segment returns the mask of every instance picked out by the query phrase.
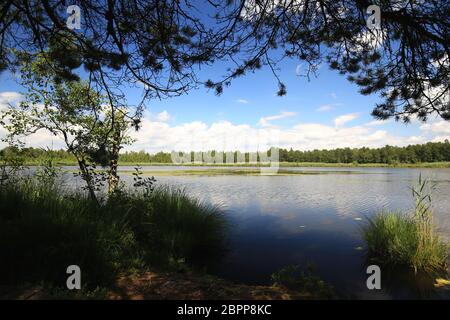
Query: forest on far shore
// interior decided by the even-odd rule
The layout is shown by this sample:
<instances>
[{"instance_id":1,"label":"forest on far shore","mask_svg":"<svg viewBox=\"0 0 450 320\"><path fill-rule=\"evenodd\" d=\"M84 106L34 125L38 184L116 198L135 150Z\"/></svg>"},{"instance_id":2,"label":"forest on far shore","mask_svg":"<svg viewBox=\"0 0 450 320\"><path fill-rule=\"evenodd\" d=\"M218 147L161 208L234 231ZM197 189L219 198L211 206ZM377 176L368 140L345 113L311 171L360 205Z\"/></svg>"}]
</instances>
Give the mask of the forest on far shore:
<instances>
[{"instance_id":1,"label":"forest on far shore","mask_svg":"<svg viewBox=\"0 0 450 320\"><path fill-rule=\"evenodd\" d=\"M279 162L285 162L351 163L370 164L368 163L381 164L411 163L409 164L428 162L446 162L450 161L450 144L448 140L444 142L429 142L425 144L410 145L405 147L399 147L386 145L380 148L342 148L304 151L289 149L279 149ZM56 162L67 164L76 162L74 157L64 150L49 150L38 148L26 147L28 148L6 147L0 151L0 160L4 160L12 157L21 158L25 163L36 164L50 157ZM144 151L129 151L120 153L119 163L172 163L171 152L160 152L152 154ZM248 163L250 158L250 153L241 153ZM235 151L234 155L235 163L238 156L239 151ZM191 152L192 161L194 158L194 152ZM215 151L211 151L214 157Z\"/></svg>"}]
</instances>

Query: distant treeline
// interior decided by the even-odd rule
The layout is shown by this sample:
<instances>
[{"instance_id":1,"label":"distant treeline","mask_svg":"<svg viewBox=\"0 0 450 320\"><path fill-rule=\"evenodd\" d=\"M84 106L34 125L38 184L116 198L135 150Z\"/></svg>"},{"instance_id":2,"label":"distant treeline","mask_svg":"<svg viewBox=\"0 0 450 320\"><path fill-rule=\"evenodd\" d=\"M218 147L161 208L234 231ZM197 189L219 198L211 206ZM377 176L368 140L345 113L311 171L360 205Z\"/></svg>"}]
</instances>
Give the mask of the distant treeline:
<instances>
[{"instance_id":1,"label":"distant treeline","mask_svg":"<svg viewBox=\"0 0 450 320\"><path fill-rule=\"evenodd\" d=\"M387 146L380 148L340 148L329 150L314 150L306 151L279 149L279 158L280 162L311 162L334 163L379 163L384 164L407 163L436 162L441 162L450 161L450 144L448 140L444 142L440 142L412 145L404 147ZM0 151L0 158L6 158L12 156L19 156L29 163L36 163L50 156L57 162L68 163L74 163L75 159L64 150L48 150L36 148L25 148L19 149L15 147L6 147ZM150 154L144 151L137 152L125 152L120 154L119 162L124 163L172 163L171 152L159 152L155 154ZM248 153L241 153L246 162L253 157ZM194 161L194 152L191 152L191 157ZM238 152L234 152L236 162ZM212 152L213 157L215 152Z\"/></svg>"},{"instance_id":2,"label":"distant treeline","mask_svg":"<svg viewBox=\"0 0 450 320\"><path fill-rule=\"evenodd\" d=\"M411 145L405 147L387 146L380 148L341 148L330 150L319 150L303 151L280 149L280 161L293 162L313 162L336 163L383 163L385 164L400 163L439 162L444 161L450 161L450 144L448 140L441 142Z\"/></svg>"}]
</instances>

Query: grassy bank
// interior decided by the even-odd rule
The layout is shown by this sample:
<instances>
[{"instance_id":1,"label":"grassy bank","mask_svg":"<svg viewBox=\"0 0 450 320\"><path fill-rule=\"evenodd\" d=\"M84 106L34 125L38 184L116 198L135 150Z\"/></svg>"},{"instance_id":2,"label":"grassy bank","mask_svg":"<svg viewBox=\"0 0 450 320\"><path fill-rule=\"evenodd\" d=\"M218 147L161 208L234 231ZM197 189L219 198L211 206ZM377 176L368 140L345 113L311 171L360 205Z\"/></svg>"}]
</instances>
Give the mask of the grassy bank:
<instances>
[{"instance_id":1,"label":"grassy bank","mask_svg":"<svg viewBox=\"0 0 450 320\"><path fill-rule=\"evenodd\" d=\"M376 167L397 168L450 168L450 162L433 162L411 163L393 163L389 164L383 163L333 163L311 162L294 163L288 162L280 163L280 166L305 167L373 167L378 168Z\"/></svg>"},{"instance_id":2,"label":"grassy bank","mask_svg":"<svg viewBox=\"0 0 450 320\"><path fill-rule=\"evenodd\" d=\"M383 163L337 163L315 162L280 162L279 167L377 167L400 168L450 168L450 162L432 162L410 163L393 163L389 164ZM268 167L270 164L255 163L217 164L187 163L182 166L203 166L226 167ZM120 166L136 166L134 165L143 166L180 166L180 164L166 163L158 163L144 162L138 163L124 162L120 162Z\"/></svg>"},{"instance_id":3,"label":"grassy bank","mask_svg":"<svg viewBox=\"0 0 450 320\"><path fill-rule=\"evenodd\" d=\"M432 162L410 163L393 163L389 164L383 163L336 163L314 162L280 162L280 167L353 167L396 168L450 168L450 162ZM231 167L266 167L270 165L266 164L256 163L222 164L217 164L187 163L182 166L198 166ZM180 166L180 164L168 163L144 162L126 162L120 161L119 166ZM57 160L57 165L68 166L77 166L77 163L72 161L65 161ZM36 166L40 165L41 161L27 161L24 163L28 166Z\"/></svg>"},{"instance_id":4,"label":"grassy bank","mask_svg":"<svg viewBox=\"0 0 450 320\"><path fill-rule=\"evenodd\" d=\"M127 192L120 192L97 204L83 194L66 191L56 184L41 183L33 179L24 179L1 186L0 191L0 271L0 285L18 285L43 283L48 286L65 288L67 266L75 264L81 267L83 288L88 291L113 285L118 275L149 270L178 270L182 269L205 270L214 260L223 248L225 221L220 209L205 204L187 196L183 190L164 187L158 188L147 196L137 191Z\"/></svg>"},{"instance_id":5,"label":"grassy bank","mask_svg":"<svg viewBox=\"0 0 450 320\"><path fill-rule=\"evenodd\" d=\"M363 229L363 236L368 246L368 257L370 261L394 269L404 268L432 276L442 274L446 274L448 265L449 251L450 247L440 237L436 231L433 224L433 215L431 209L431 192L432 188L429 181L420 179L418 185L412 188L413 195L415 200L415 208L412 213L392 212L382 212L369 219L368 223Z\"/></svg>"}]
</instances>

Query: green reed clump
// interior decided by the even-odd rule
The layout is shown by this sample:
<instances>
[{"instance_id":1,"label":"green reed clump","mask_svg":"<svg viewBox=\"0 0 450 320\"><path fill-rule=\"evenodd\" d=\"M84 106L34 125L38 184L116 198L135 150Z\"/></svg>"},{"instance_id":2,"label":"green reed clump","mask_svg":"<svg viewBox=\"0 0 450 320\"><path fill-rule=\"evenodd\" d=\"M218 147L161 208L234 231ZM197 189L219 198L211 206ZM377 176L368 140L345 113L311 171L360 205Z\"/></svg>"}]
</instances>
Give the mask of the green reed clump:
<instances>
[{"instance_id":1,"label":"green reed clump","mask_svg":"<svg viewBox=\"0 0 450 320\"><path fill-rule=\"evenodd\" d=\"M412 213L407 214L399 212L382 212L369 219L368 223L363 229L363 236L368 246L368 255L369 259L383 265L394 267L406 267L411 268L416 272L424 272L430 274L437 274L446 270L449 253L449 247L441 238L436 231L433 224L433 216L431 208L432 200L432 191L434 187L428 180L424 180L420 175L418 185L412 187L412 192L415 202L415 207Z\"/></svg>"},{"instance_id":2,"label":"green reed clump","mask_svg":"<svg viewBox=\"0 0 450 320\"><path fill-rule=\"evenodd\" d=\"M223 240L224 217L218 208L208 206L188 196L182 191L176 189L158 188L150 194L134 191L120 191L97 202L83 193L66 190L57 183L39 181L34 178L23 178L11 183L0 186L0 285L44 282L58 286L65 286L67 266L74 264L80 266L82 273L82 284L91 287L110 285L119 273L170 266L174 259L185 261L190 266L201 266L211 253L218 252Z\"/></svg>"},{"instance_id":3,"label":"green reed clump","mask_svg":"<svg viewBox=\"0 0 450 320\"><path fill-rule=\"evenodd\" d=\"M214 261L213 257L217 257L223 253L226 226L226 222L220 208L200 201L187 195L186 190L165 186L155 189L149 197L153 207L153 223L157 228L156 232L160 246L166 249L162 251L170 254L169 260L181 261L185 259L188 264L195 265L203 265L211 260Z\"/></svg>"}]
</instances>

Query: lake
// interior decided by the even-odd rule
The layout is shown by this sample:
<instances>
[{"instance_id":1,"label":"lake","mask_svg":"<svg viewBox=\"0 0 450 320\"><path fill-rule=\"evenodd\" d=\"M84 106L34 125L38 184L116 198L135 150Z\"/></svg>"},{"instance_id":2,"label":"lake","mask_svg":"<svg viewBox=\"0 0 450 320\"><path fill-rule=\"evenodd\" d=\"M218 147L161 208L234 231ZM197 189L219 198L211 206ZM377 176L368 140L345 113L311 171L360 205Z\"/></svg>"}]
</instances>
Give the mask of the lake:
<instances>
[{"instance_id":1,"label":"lake","mask_svg":"<svg viewBox=\"0 0 450 320\"><path fill-rule=\"evenodd\" d=\"M252 284L270 283L270 274L289 264L305 265L310 262L315 266L317 275L334 286L342 297L355 298L417 298L419 288L395 276L388 281L384 281L382 269L382 290L368 290L366 284L365 245L360 236L360 229L366 218L383 209L398 210L411 210L414 205L410 187L417 182L420 174L436 183L436 189L433 195L434 222L441 234L450 242L450 169L372 168L297 168L282 168L305 173L304 174L273 176L243 175L209 175L169 176L166 171L186 169L182 167L160 166L156 167L143 167L142 171L151 170L157 180L157 184L167 184L185 187L189 194L210 203L222 206L230 223L228 245L228 250L215 273L225 279ZM121 173L121 179L127 183L133 182L131 174ZM204 169L208 167L187 167L188 170ZM133 167L120 167L121 171L133 170ZM439 293L440 297L450 298L448 293Z\"/></svg>"}]
</instances>

